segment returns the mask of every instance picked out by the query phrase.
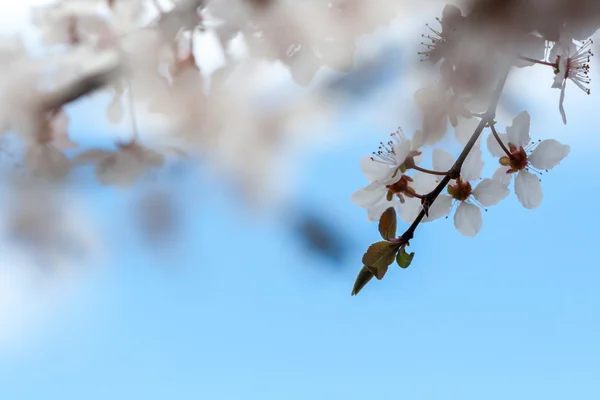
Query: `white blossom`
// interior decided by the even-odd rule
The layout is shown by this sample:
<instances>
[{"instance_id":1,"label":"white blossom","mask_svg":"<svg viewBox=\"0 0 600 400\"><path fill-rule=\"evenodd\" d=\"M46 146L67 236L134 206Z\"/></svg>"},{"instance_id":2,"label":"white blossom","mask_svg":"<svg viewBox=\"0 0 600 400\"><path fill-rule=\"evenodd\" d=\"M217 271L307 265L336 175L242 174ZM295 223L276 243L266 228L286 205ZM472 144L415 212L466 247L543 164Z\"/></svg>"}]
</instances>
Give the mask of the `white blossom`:
<instances>
[{"instance_id":1,"label":"white blossom","mask_svg":"<svg viewBox=\"0 0 600 400\"><path fill-rule=\"evenodd\" d=\"M482 228L482 217L481 208L493 206L508 196L509 191L505 185L491 179L484 179L473 188L472 182L480 179L484 163L482 159L482 153L479 147L474 146L462 165L460 178L449 182L447 189L449 195L440 195L438 199L443 198L442 202L449 203L451 207L454 202L458 204L454 217L455 228L463 235L474 237ZM453 165L455 161L453 156L443 150L435 149L433 157L433 164L435 169L447 170ZM448 207L447 215L452 208Z\"/></svg>"},{"instance_id":2,"label":"white blossom","mask_svg":"<svg viewBox=\"0 0 600 400\"><path fill-rule=\"evenodd\" d=\"M413 140L418 147L437 144L444 136L446 132L449 120L451 125L455 127L458 125L458 117L471 118L471 112L466 108L464 100L452 94L451 92L440 85L434 85L417 90L414 95L414 100L421 111L423 115L422 128Z\"/></svg>"},{"instance_id":3,"label":"white blossom","mask_svg":"<svg viewBox=\"0 0 600 400\"><path fill-rule=\"evenodd\" d=\"M63 0L50 6L36 7L33 11L33 23L40 31L44 43L49 45L64 44L94 43L102 33L106 32L108 28L105 19L102 15L102 11L106 6L106 1L92 0Z\"/></svg>"},{"instance_id":4,"label":"white blossom","mask_svg":"<svg viewBox=\"0 0 600 400\"><path fill-rule=\"evenodd\" d=\"M498 135L504 146L504 150L492 134L488 138L488 148L493 157L499 157L500 166L494 174L493 179L505 185L511 184L512 176L516 174L515 183L515 192L519 200L524 207L530 209L538 208L543 198L540 180L537 176L542 170L549 170L560 163L568 154L570 150L569 145L564 145L553 139L536 142L532 142L529 135L530 123L530 115L524 111L513 119L513 124L507 127L507 133Z\"/></svg>"},{"instance_id":5,"label":"white blossom","mask_svg":"<svg viewBox=\"0 0 600 400\"><path fill-rule=\"evenodd\" d=\"M100 183L124 187L132 185L147 171L151 168L163 166L165 161L163 156L134 142L119 144L119 150L115 152L100 150L89 150L81 154L74 159L72 163L76 165L94 164L96 178Z\"/></svg>"},{"instance_id":6,"label":"white blossom","mask_svg":"<svg viewBox=\"0 0 600 400\"><path fill-rule=\"evenodd\" d=\"M555 78L551 88L556 88L561 90L559 105L559 110L564 123L566 124L566 116L563 105L565 97L565 92L567 80L571 80L579 88L586 93L590 95L590 90L588 87L591 81L589 77L590 59L593 54L590 49L591 44L593 43L591 39L578 44L574 43L571 37L563 34L551 50L549 57L551 61L556 62Z\"/></svg>"},{"instance_id":7,"label":"white blossom","mask_svg":"<svg viewBox=\"0 0 600 400\"><path fill-rule=\"evenodd\" d=\"M377 221L385 210L390 207L398 207L400 203L405 203L407 197L411 198L414 191L412 187L413 179L405 174L407 158L411 158L412 162L418 163L421 154L412 148L412 141L408 139L399 130L391 135L392 140L385 143L381 143L378 151L373 153L373 156L366 156L361 158L360 163L361 171L370 183L365 187L354 192L351 197L351 201L358 206L367 210L367 218L371 221Z\"/></svg>"}]
</instances>

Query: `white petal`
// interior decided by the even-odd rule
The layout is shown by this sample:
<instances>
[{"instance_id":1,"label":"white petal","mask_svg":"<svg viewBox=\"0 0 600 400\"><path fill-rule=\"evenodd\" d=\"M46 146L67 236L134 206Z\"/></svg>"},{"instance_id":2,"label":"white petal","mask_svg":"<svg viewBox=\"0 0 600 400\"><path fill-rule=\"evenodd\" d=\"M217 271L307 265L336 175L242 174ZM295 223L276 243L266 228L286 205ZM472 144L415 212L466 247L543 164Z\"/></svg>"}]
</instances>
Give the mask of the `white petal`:
<instances>
[{"instance_id":1,"label":"white petal","mask_svg":"<svg viewBox=\"0 0 600 400\"><path fill-rule=\"evenodd\" d=\"M484 164L481 149L477 147L473 147L471 151L466 158L463 164L461 171L461 175L464 181L473 181L479 179L482 175L482 171Z\"/></svg>"},{"instance_id":2,"label":"white petal","mask_svg":"<svg viewBox=\"0 0 600 400\"><path fill-rule=\"evenodd\" d=\"M561 89L563 85L563 83L564 77L560 74L556 74L551 87L554 88Z\"/></svg>"},{"instance_id":3,"label":"white petal","mask_svg":"<svg viewBox=\"0 0 600 400\"><path fill-rule=\"evenodd\" d=\"M123 120L124 112L121 100L120 94L116 93L113 99L109 105L106 114L108 121L114 124L119 124Z\"/></svg>"},{"instance_id":4,"label":"white petal","mask_svg":"<svg viewBox=\"0 0 600 400\"><path fill-rule=\"evenodd\" d=\"M439 103L439 91L436 87L432 86L417 90L414 94L414 100L417 105L420 109L424 110L437 107Z\"/></svg>"},{"instance_id":5,"label":"white petal","mask_svg":"<svg viewBox=\"0 0 600 400\"><path fill-rule=\"evenodd\" d=\"M433 152L433 157L432 164L435 171L443 172L448 171L452 167L455 162L455 158L449 153L443 150L439 149L435 149Z\"/></svg>"},{"instance_id":6,"label":"white petal","mask_svg":"<svg viewBox=\"0 0 600 400\"><path fill-rule=\"evenodd\" d=\"M493 157L498 157L506 156L506 154L497 141L493 134L490 134L487 139L487 144L488 150ZM508 147L508 139L507 134L501 133L497 135L506 147Z\"/></svg>"},{"instance_id":7,"label":"white petal","mask_svg":"<svg viewBox=\"0 0 600 400\"><path fill-rule=\"evenodd\" d=\"M384 179L390 174L391 169L389 165L384 163L375 161L369 156L365 156L360 158L360 167L363 174L367 179L371 182Z\"/></svg>"},{"instance_id":8,"label":"white petal","mask_svg":"<svg viewBox=\"0 0 600 400\"><path fill-rule=\"evenodd\" d=\"M492 179L501 183L506 186L507 186L511 183L513 175L506 172L511 168L504 166L500 166L494 173L492 177Z\"/></svg>"},{"instance_id":9,"label":"white petal","mask_svg":"<svg viewBox=\"0 0 600 400\"><path fill-rule=\"evenodd\" d=\"M525 111L523 111L513 119L512 125L507 127L507 131L508 141L512 143L517 146L525 147L530 141L529 131L530 129L530 118L529 114Z\"/></svg>"},{"instance_id":10,"label":"white petal","mask_svg":"<svg viewBox=\"0 0 600 400\"><path fill-rule=\"evenodd\" d=\"M510 192L506 185L496 180L490 179L484 179L477 185L473 192L473 195L481 205L485 207L489 207L495 205L499 202L507 197Z\"/></svg>"},{"instance_id":11,"label":"white petal","mask_svg":"<svg viewBox=\"0 0 600 400\"><path fill-rule=\"evenodd\" d=\"M422 130L417 130L414 134L411 141L412 143L413 149L418 149L424 145L425 145L426 138Z\"/></svg>"},{"instance_id":12,"label":"white petal","mask_svg":"<svg viewBox=\"0 0 600 400\"><path fill-rule=\"evenodd\" d=\"M473 237L481 230L482 224L482 217L481 210L476 206L467 202L462 202L458 207L454 216L454 224L457 230L463 235Z\"/></svg>"},{"instance_id":13,"label":"white petal","mask_svg":"<svg viewBox=\"0 0 600 400\"><path fill-rule=\"evenodd\" d=\"M429 222L448 215L452 207L453 200L450 196L446 195L439 195L437 199L433 203L430 207L428 212L428 216L423 218L423 222Z\"/></svg>"},{"instance_id":14,"label":"white petal","mask_svg":"<svg viewBox=\"0 0 600 400\"><path fill-rule=\"evenodd\" d=\"M561 115L564 124L566 125L567 121L563 103L564 103L565 95L566 83L566 79L562 84L561 92L559 102L559 111Z\"/></svg>"},{"instance_id":15,"label":"white petal","mask_svg":"<svg viewBox=\"0 0 600 400\"><path fill-rule=\"evenodd\" d=\"M420 199L414 198L406 198L405 203L398 206L398 214L401 220L407 224L411 224L417 216L421 210L421 203Z\"/></svg>"},{"instance_id":16,"label":"white petal","mask_svg":"<svg viewBox=\"0 0 600 400\"><path fill-rule=\"evenodd\" d=\"M458 142L463 146L465 146L471 137L478 126L480 122L480 120L476 118L472 118L468 119L467 118L459 117L458 120L458 126L454 127L455 131L455 135ZM478 141L481 139L479 137Z\"/></svg>"},{"instance_id":17,"label":"white petal","mask_svg":"<svg viewBox=\"0 0 600 400\"><path fill-rule=\"evenodd\" d=\"M421 195L426 194L430 192L437 186L438 182L438 178L442 178L437 176L421 172L417 172L412 176L413 182L409 185L414 189L416 193Z\"/></svg>"},{"instance_id":18,"label":"white petal","mask_svg":"<svg viewBox=\"0 0 600 400\"><path fill-rule=\"evenodd\" d=\"M568 53L566 54L562 54L559 63L558 67L559 73L555 75L554 82L553 80L552 88L556 88L561 89L566 81L564 71L566 71L568 67Z\"/></svg>"},{"instance_id":19,"label":"white petal","mask_svg":"<svg viewBox=\"0 0 600 400\"><path fill-rule=\"evenodd\" d=\"M368 221L374 222L379 220L384 211L390 207L394 207L396 201L388 201L383 197L381 200L373 204L367 208L367 217Z\"/></svg>"},{"instance_id":20,"label":"white petal","mask_svg":"<svg viewBox=\"0 0 600 400\"><path fill-rule=\"evenodd\" d=\"M540 182L537 176L526 171L520 171L515 180L515 192L519 200L524 207L528 209L533 209L538 207L541 203L543 195Z\"/></svg>"},{"instance_id":21,"label":"white petal","mask_svg":"<svg viewBox=\"0 0 600 400\"><path fill-rule=\"evenodd\" d=\"M529 157L529 160L535 168L543 170L548 170L559 164L569 153L570 149L569 145L564 145L553 139L547 139L540 143Z\"/></svg>"},{"instance_id":22,"label":"white petal","mask_svg":"<svg viewBox=\"0 0 600 400\"><path fill-rule=\"evenodd\" d=\"M396 152L395 157L396 165L398 165L403 164L411 150L412 146L412 142L409 140L400 140L395 147L394 151Z\"/></svg>"},{"instance_id":23,"label":"white petal","mask_svg":"<svg viewBox=\"0 0 600 400\"><path fill-rule=\"evenodd\" d=\"M422 162L423 156L422 152L421 154L414 156L413 158L415 165L419 165Z\"/></svg>"},{"instance_id":24,"label":"white petal","mask_svg":"<svg viewBox=\"0 0 600 400\"><path fill-rule=\"evenodd\" d=\"M385 198L387 192L385 187L377 182L373 182L373 183L365 187L354 192L351 196L351 201L356 205L362 208L367 208L378 202L380 199Z\"/></svg>"},{"instance_id":25,"label":"white petal","mask_svg":"<svg viewBox=\"0 0 600 400\"><path fill-rule=\"evenodd\" d=\"M448 115L444 112L429 112L423 116L422 134L421 132L423 142L421 145L433 146L444 138L447 129L448 121Z\"/></svg>"}]
</instances>

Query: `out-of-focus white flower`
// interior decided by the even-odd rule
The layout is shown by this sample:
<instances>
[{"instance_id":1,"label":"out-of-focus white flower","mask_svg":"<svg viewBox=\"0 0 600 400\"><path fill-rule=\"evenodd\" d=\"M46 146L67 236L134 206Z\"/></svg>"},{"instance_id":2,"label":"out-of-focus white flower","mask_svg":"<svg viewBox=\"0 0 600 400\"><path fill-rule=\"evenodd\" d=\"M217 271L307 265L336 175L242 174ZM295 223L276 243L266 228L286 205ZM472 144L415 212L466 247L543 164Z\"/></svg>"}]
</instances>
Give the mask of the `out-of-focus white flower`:
<instances>
[{"instance_id":1,"label":"out-of-focus white flower","mask_svg":"<svg viewBox=\"0 0 600 400\"><path fill-rule=\"evenodd\" d=\"M452 58L453 54L453 50L460 40L461 28L465 18L462 15L460 9L453 5L446 5L442 13L442 18L436 18L442 28L439 30L435 29L426 24L430 31L427 35L422 35L424 42L420 43L427 48L425 51L418 53L433 64L439 63L440 59L449 57Z\"/></svg>"},{"instance_id":2,"label":"out-of-focus white flower","mask_svg":"<svg viewBox=\"0 0 600 400\"><path fill-rule=\"evenodd\" d=\"M458 125L458 116L469 118L473 115L466 107L464 101L449 92L440 85L435 85L417 90L414 95L415 102L421 110L423 114L423 119L422 128L419 132L418 136L413 139L415 145L419 147L429 145L433 145L440 141L446 133L448 121L455 127Z\"/></svg>"},{"instance_id":3,"label":"out-of-focus white flower","mask_svg":"<svg viewBox=\"0 0 600 400\"><path fill-rule=\"evenodd\" d=\"M63 179L68 173L70 168L70 164L67 158L60 150L49 144L36 142L29 146L26 153L24 163L27 169L37 176L49 179Z\"/></svg>"},{"instance_id":4,"label":"out-of-focus white flower","mask_svg":"<svg viewBox=\"0 0 600 400\"><path fill-rule=\"evenodd\" d=\"M564 123L566 124L566 116L563 105L565 96L566 83L569 79L576 84L576 86L588 94L590 94L590 89L587 87L591 81L589 77L590 61L592 54L590 47L592 43L591 39L579 44L574 43L570 36L561 35L560 40L555 44L550 53L549 59L556 62L555 78L551 88L556 88L561 90L559 105L559 110Z\"/></svg>"},{"instance_id":5,"label":"out-of-focus white flower","mask_svg":"<svg viewBox=\"0 0 600 400\"><path fill-rule=\"evenodd\" d=\"M454 128L455 136L457 140L461 146L465 146L472 136L480 123L481 120L478 118L471 118L457 117L457 124ZM481 134L476 141L476 146L480 147Z\"/></svg>"},{"instance_id":6,"label":"out-of-focus white flower","mask_svg":"<svg viewBox=\"0 0 600 400\"><path fill-rule=\"evenodd\" d=\"M100 150L88 150L77 156L73 161L73 165L94 164L96 178L101 184L119 186L123 187L132 185L145 173L151 168L159 167L163 166L165 161L163 156L134 142L119 144L119 150L115 152Z\"/></svg>"},{"instance_id":7,"label":"out-of-focus white flower","mask_svg":"<svg viewBox=\"0 0 600 400\"><path fill-rule=\"evenodd\" d=\"M93 43L97 41L100 36L107 31L107 27L105 19L102 14L102 10L106 8L106 1L94 0L63 0L50 6L36 7L33 11L33 23L41 32L44 43L49 45L60 44L66 44Z\"/></svg>"},{"instance_id":8,"label":"out-of-focus white flower","mask_svg":"<svg viewBox=\"0 0 600 400\"><path fill-rule=\"evenodd\" d=\"M473 188L472 183L481 178L483 166L482 153L480 148L476 146L471 151L463 164L459 179L451 180L447 187L448 195L441 195L437 198L443 198L445 203L459 203L454 216L454 226L462 235L474 237L482 228L482 217L481 208L495 205L508 196L509 191L505 185L491 179L484 179ZM435 149L433 156L433 164L435 169L444 170L449 170L456 161L452 155L440 149Z\"/></svg>"},{"instance_id":9,"label":"out-of-focus white flower","mask_svg":"<svg viewBox=\"0 0 600 400\"><path fill-rule=\"evenodd\" d=\"M564 145L553 139L549 139L538 142L532 142L529 135L530 125L530 115L524 111L514 118L512 125L507 127L507 133L498 135L503 144L503 148L491 133L488 137L488 148L493 157L498 157L501 165L494 174L493 179L505 185L510 184L513 175L516 174L515 183L515 192L519 200L524 207L530 209L537 208L541 203L543 196L540 181L536 174L543 170L549 170L560 163L568 154L570 150L569 145Z\"/></svg>"}]
</instances>

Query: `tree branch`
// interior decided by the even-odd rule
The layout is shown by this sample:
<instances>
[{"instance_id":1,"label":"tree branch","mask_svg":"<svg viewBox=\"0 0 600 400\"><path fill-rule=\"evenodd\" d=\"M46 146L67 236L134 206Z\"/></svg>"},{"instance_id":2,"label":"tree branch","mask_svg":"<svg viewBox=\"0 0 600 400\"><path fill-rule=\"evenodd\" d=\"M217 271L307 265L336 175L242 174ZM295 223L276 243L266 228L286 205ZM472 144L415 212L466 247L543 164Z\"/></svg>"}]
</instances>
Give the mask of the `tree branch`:
<instances>
[{"instance_id":1,"label":"tree branch","mask_svg":"<svg viewBox=\"0 0 600 400\"><path fill-rule=\"evenodd\" d=\"M435 201L442 191L447 185L451 179L457 179L460 175L461 168L466 158L477 141L483 130L489 123L493 123L496 114L496 110L509 72L508 69L499 81L495 90L491 97L491 101L478 126L454 164L448 172L448 173L440 182L433 191L426 195L422 201L423 208L408 229L401 236L402 241L407 244L413 237L416 229L421 222L423 218L427 215L429 206Z\"/></svg>"},{"instance_id":2,"label":"tree branch","mask_svg":"<svg viewBox=\"0 0 600 400\"><path fill-rule=\"evenodd\" d=\"M48 111L56 110L64 105L74 101L84 96L102 88L122 74L122 69L120 65L116 64L97 73L88 75L81 78L60 89L47 94L41 102L43 110Z\"/></svg>"}]
</instances>

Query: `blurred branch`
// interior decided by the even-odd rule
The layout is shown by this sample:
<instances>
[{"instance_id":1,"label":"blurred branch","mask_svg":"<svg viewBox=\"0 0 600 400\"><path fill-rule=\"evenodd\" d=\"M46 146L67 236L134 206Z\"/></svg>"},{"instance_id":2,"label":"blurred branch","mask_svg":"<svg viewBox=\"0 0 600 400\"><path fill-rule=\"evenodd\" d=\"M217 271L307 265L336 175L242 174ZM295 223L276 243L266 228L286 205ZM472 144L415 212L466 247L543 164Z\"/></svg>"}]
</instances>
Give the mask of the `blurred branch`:
<instances>
[{"instance_id":1,"label":"blurred branch","mask_svg":"<svg viewBox=\"0 0 600 400\"><path fill-rule=\"evenodd\" d=\"M66 104L70 103L84 96L92 93L102 88L119 77L122 73L122 66L118 63L97 73L83 77L56 91L50 93L41 101L43 110L55 110Z\"/></svg>"},{"instance_id":2,"label":"blurred branch","mask_svg":"<svg viewBox=\"0 0 600 400\"><path fill-rule=\"evenodd\" d=\"M77 80L62 88L47 95L41 102L43 111L56 110L62 106L100 89L117 79L123 74L123 66L119 61L112 66L104 69L96 73L88 75ZM182 29L193 28L201 21L197 9L204 6L206 0L181 0L171 12L163 13L157 22L156 26L166 37L173 37Z\"/></svg>"}]
</instances>

